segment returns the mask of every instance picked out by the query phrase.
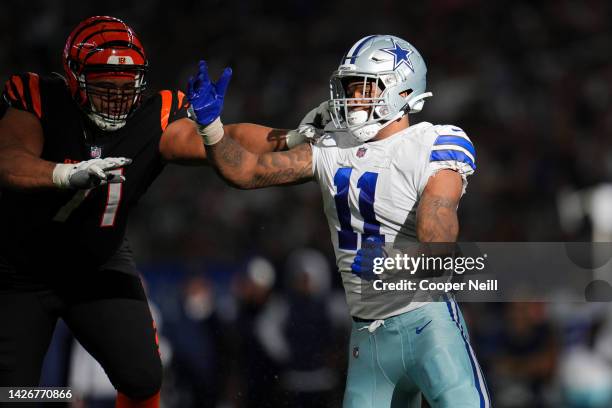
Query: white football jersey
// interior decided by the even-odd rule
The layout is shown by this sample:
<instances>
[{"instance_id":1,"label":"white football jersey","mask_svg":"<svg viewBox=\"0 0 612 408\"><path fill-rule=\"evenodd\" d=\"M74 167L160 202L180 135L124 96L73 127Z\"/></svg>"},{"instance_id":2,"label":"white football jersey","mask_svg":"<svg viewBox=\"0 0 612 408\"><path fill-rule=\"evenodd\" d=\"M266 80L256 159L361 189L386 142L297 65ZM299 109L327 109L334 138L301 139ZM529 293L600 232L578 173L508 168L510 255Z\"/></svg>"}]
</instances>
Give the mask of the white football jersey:
<instances>
[{"instance_id":1,"label":"white football jersey","mask_svg":"<svg viewBox=\"0 0 612 408\"><path fill-rule=\"evenodd\" d=\"M356 253L365 237L373 235L381 236L387 245L401 247L401 242L416 242L416 211L420 197L431 175L441 169L452 169L462 174L464 189L467 184L467 177L475 171L475 150L470 140L462 129L449 125L434 125L423 121L382 140L355 145L345 133L327 133L313 145L313 173L321 189L338 268L341 273L349 307L352 316L368 319L384 319L416 308L425 304L407 301L375 304L361 301L361 279L350 271Z\"/></svg>"}]
</instances>

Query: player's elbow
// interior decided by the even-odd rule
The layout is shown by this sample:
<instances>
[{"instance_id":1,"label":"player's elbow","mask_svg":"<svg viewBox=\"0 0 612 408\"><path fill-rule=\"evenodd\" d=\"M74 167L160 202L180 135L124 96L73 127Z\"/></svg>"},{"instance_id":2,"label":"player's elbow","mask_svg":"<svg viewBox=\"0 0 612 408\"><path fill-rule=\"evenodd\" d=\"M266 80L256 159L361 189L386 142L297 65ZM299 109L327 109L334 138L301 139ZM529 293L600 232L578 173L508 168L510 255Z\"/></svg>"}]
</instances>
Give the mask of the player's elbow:
<instances>
[{"instance_id":1,"label":"player's elbow","mask_svg":"<svg viewBox=\"0 0 612 408\"><path fill-rule=\"evenodd\" d=\"M458 223L453 221L451 218L445 222L428 223L428 222L417 223L416 233L418 242L439 242L443 243L456 242L458 237L459 229Z\"/></svg>"}]
</instances>

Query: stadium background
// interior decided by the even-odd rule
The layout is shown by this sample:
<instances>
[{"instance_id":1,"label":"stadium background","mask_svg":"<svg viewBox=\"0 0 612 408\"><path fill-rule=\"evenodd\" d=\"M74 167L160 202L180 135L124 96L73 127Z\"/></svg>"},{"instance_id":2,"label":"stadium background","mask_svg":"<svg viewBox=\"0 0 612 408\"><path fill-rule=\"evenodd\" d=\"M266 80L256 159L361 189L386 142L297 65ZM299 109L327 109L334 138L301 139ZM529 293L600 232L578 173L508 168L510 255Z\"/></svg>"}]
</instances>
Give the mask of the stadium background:
<instances>
[{"instance_id":1,"label":"stadium background","mask_svg":"<svg viewBox=\"0 0 612 408\"><path fill-rule=\"evenodd\" d=\"M456 124L465 129L476 145L479 166L460 207L461 241L519 241L610 240L612 226L606 216L610 195L607 183L612 173L612 86L612 7L605 0L518 1L440 0L417 2L383 0L361 5L352 1L185 1L179 2L110 0L102 7L79 1L0 2L0 77L23 71L61 71L61 52L68 33L84 17L105 13L125 19L142 38L150 61L149 90L184 86L200 58L208 60L214 76L226 65L235 69L224 110L224 122L252 122L288 128L295 127L304 114L328 96L328 77L350 45L366 34L391 33L406 39L421 51L428 66L428 87L435 95L412 120ZM316 184L245 192L227 188L210 169L169 167L154 185L131 220L129 235L158 317L166 369L163 398L165 407L338 406L342 395L349 323ZM612 315L607 304L536 304L467 304L463 306L473 340L497 407L612 406ZM100 372L75 347L61 325L43 373L43 383L59 385L65 378L88 399L78 406L102 407L113 395ZM597 203L582 199L597 190Z\"/></svg>"}]
</instances>

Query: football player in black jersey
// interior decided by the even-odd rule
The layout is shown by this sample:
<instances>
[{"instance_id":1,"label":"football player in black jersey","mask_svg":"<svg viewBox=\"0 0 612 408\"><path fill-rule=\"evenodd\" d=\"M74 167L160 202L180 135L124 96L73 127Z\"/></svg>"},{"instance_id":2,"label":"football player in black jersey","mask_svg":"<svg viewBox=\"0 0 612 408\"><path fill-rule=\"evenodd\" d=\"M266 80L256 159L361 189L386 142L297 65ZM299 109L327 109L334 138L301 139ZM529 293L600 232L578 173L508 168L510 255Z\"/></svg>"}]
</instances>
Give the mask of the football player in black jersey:
<instances>
[{"instance_id":1,"label":"football player in black jersey","mask_svg":"<svg viewBox=\"0 0 612 408\"><path fill-rule=\"evenodd\" d=\"M187 117L188 104L183 92L166 90L144 98L148 65L142 44L132 29L119 19L99 15L83 21L70 33L63 54L65 76L42 76L32 73L11 76L6 83L0 106L0 386L34 386L38 384L42 362L58 317L63 318L79 341L101 364L118 392L117 407L158 407L161 372L155 329L125 235L129 212L168 162L204 164L206 159L202 140L193 121ZM284 130L271 132L256 125L245 133L230 125L225 130L248 149L257 152L285 149L288 143ZM224 77L227 82L232 71L226 71Z\"/></svg>"}]
</instances>

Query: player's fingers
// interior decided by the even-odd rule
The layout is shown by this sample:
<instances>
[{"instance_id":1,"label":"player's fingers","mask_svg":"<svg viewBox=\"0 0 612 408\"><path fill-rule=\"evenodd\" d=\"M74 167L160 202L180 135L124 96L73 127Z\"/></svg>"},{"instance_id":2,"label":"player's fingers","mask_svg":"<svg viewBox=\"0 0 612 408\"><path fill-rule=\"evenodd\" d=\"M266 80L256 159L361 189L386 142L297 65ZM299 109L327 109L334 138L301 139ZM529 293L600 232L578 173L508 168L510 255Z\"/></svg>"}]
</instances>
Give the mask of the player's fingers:
<instances>
[{"instance_id":1,"label":"player's fingers","mask_svg":"<svg viewBox=\"0 0 612 408\"><path fill-rule=\"evenodd\" d=\"M104 162L102 166L104 171L106 171L121 168L130 165L132 162L132 160L128 158L120 157L115 158L115 157L104 158Z\"/></svg>"},{"instance_id":2,"label":"player's fingers","mask_svg":"<svg viewBox=\"0 0 612 408\"><path fill-rule=\"evenodd\" d=\"M105 173L100 166L96 165L91 165L87 170L89 175L94 177L100 180L106 180L106 175Z\"/></svg>"},{"instance_id":3,"label":"player's fingers","mask_svg":"<svg viewBox=\"0 0 612 408\"><path fill-rule=\"evenodd\" d=\"M373 253L369 251L361 251L363 252L357 254L355 258L355 262L357 262L361 264L373 263L373 261L377 254Z\"/></svg>"},{"instance_id":4,"label":"player's fingers","mask_svg":"<svg viewBox=\"0 0 612 408\"><path fill-rule=\"evenodd\" d=\"M113 173L106 173L107 179L105 180L109 183L115 184L116 183L122 183L127 179L122 175L121 175Z\"/></svg>"},{"instance_id":5,"label":"player's fingers","mask_svg":"<svg viewBox=\"0 0 612 408\"><path fill-rule=\"evenodd\" d=\"M222 96L224 96L232 76L232 69L228 67L226 67L223 72L221 76L217 82L216 87L217 93Z\"/></svg>"},{"instance_id":6,"label":"player's fingers","mask_svg":"<svg viewBox=\"0 0 612 408\"><path fill-rule=\"evenodd\" d=\"M187 92L188 97L191 97L195 92L195 85L194 87L195 80L193 76L191 76L188 81Z\"/></svg>"},{"instance_id":7,"label":"player's fingers","mask_svg":"<svg viewBox=\"0 0 612 408\"><path fill-rule=\"evenodd\" d=\"M210 80L208 72L207 63L203 60L202 59L199 63L199 67L198 78L200 82L199 87L206 87L210 85Z\"/></svg>"},{"instance_id":8,"label":"player's fingers","mask_svg":"<svg viewBox=\"0 0 612 408\"><path fill-rule=\"evenodd\" d=\"M381 246L380 245L380 244L376 242L372 241L367 241L363 243L362 247L366 249L374 249Z\"/></svg>"}]
</instances>

